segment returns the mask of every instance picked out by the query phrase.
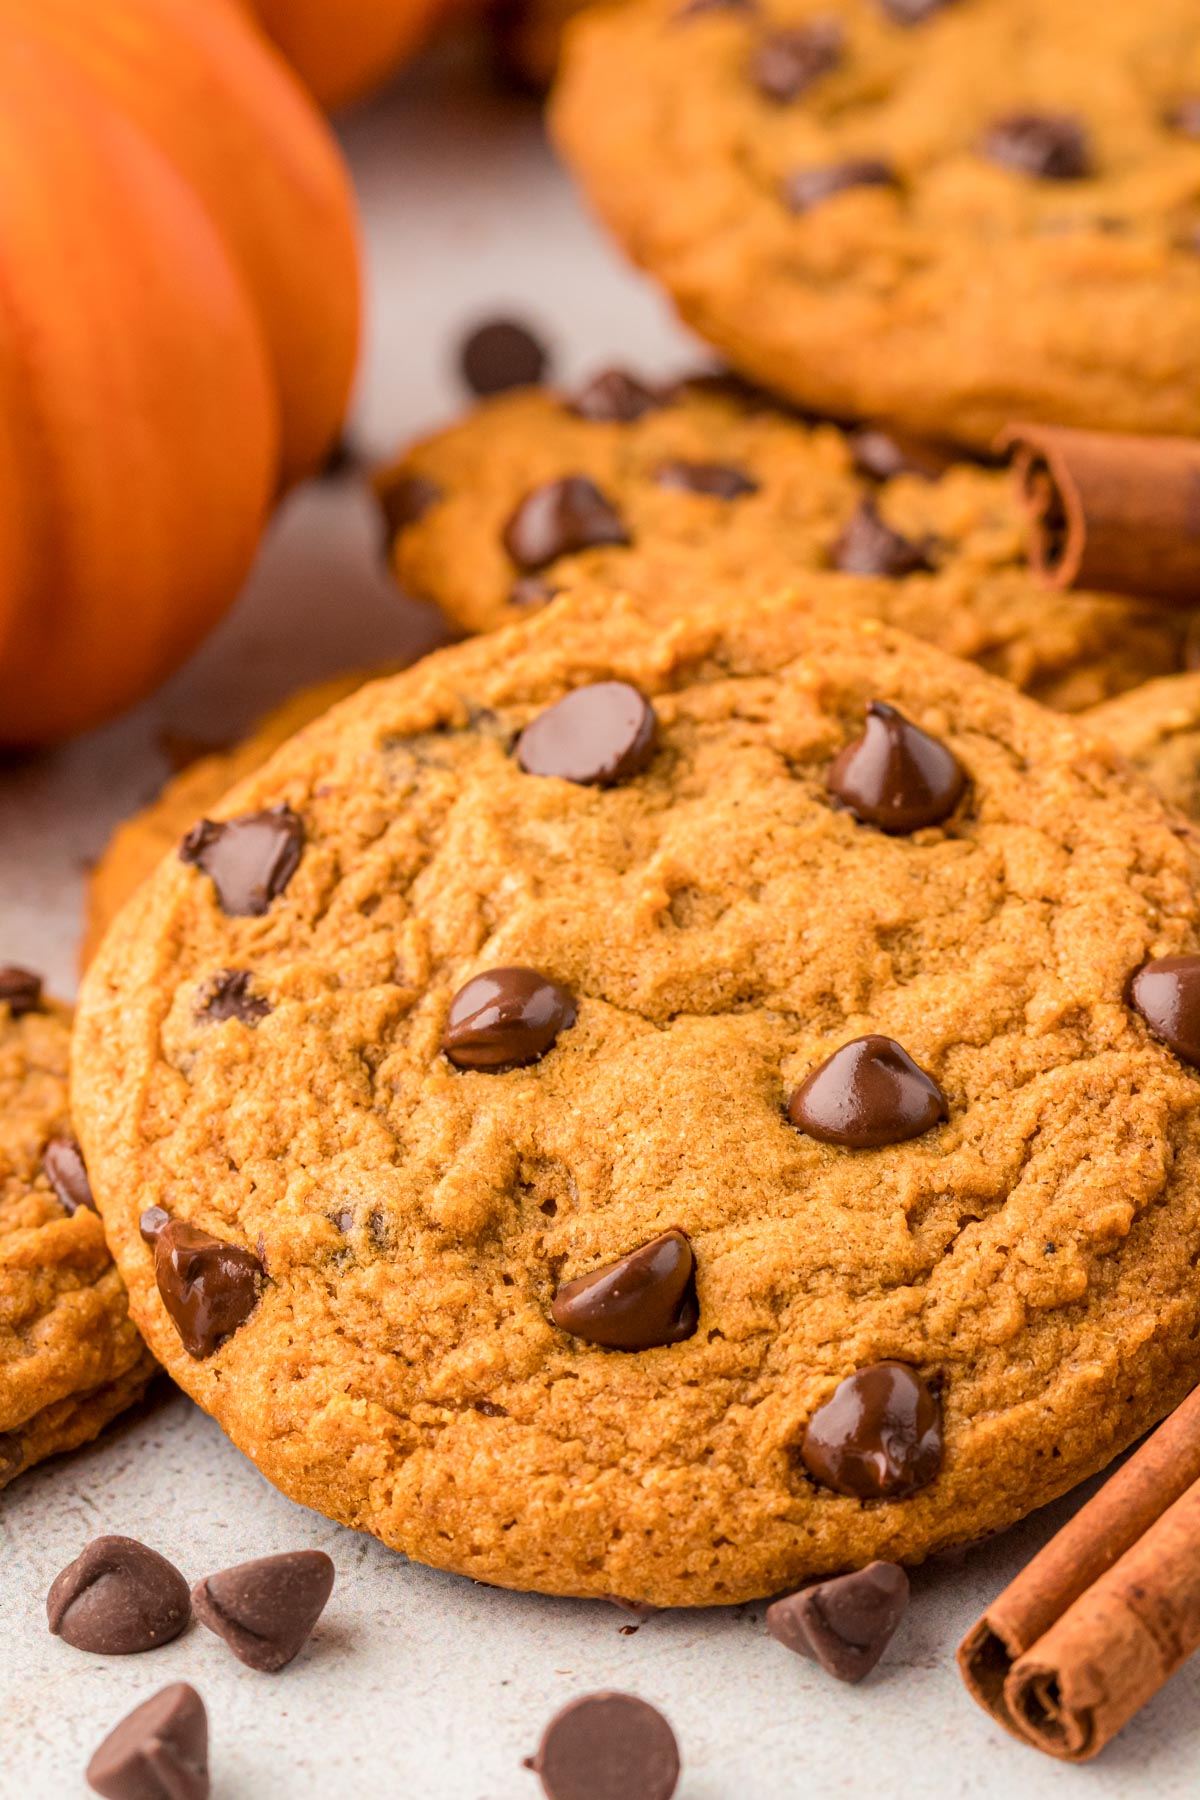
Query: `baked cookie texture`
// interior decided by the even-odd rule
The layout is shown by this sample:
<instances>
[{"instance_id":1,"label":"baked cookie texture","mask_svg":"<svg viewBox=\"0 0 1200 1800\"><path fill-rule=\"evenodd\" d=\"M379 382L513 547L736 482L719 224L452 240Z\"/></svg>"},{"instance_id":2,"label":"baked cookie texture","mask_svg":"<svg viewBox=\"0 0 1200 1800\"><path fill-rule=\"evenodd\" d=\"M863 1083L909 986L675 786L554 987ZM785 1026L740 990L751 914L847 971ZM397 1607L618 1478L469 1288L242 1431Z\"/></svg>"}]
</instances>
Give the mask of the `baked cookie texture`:
<instances>
[{"instance_id":1,"label":"baked cookie texture","mask_svg":"<svg viewBox=\"0 0 1200 1800\"><path fill-rule=\"evenodd\" d=\"M568 396L533 389L505 395L407 452L377 483L385 514L392 521L392 560L400 584L437 602L460 630L482 631L526 616L558 589L620 587L653 619L667 619L688 606L741 602L798 583L809 604L821 614L882 619L1001 675L1058 709L1079 710L1184 665L1186 620L1129 600L1089 593L1059 595L1035 584L1025 563L1026 523L1008 474L931 445L804 420L735 382L704 378L661 393L612 371ZM627 542L599 542L575 551L559 520L562 550L534 572L520 567L506 538L522 503L550 483L581 477L591 482L623 527ZM601 532L594 509L581 534Z\"/></svg>"},{"instance_id":2,"label":"baked cookie texture","mask_svg":"<svg viewBox=\"0 0 1200 1800\"><path fill-rule=\"evenodd\" d=\"M84 981L72 1101L132 1313L166 1367L284 1492L421 1560L498 1585L682 1606L735 1601L876 1559L907 1561L1001 1528L1097 1469L1175 1404L1200 1375L1200 1080L1125 1003L1130 971L1200 943L1200 902L1175 819L1108 746L981 673L884 627L820 621L787 597L657 625L611 595L601 604L564 600L530 624L456 647L356 694L240 786L133 898ZM907 1142L850 1150L790 1124L821 1113L808 1078L837 1049L882 1033L911 1060L903 1102L941 1097ZM868 1502L834 1490L809 1471L837 1465L838 1385L868 1366L883 1402L917 1420L920 1490ZM846 799L871 771L847 756L874 701L873 726L915 742L944 822L894 834L860 823ZM679 1303L651 1348L619 1350L588 1340L619 1307L587 1277L644 1248L642 1297ZM542 1053L518 1068L465 984L514 966L542 981L522 1015ZM600 786L525 771L596 752L618 724L623 735ZM578 732L580 709L607 712L604 730ZM575 734L547 710L571 694Z\"/></svg>"},{"instance_id":3,"label":"baked cookie texture","mask_svg":"<svg viewBox=\"0 0 1200 1800\"><path fill-rule=\"evenodd\" d=\"M1162 796L1195 822L1200 823L1200 673L1193 672L1151 682L1092 710L1085 721L1090 729L1107 736Z\"/></svg>"},{"instance_id":4,"label":"baked cookie texture","mask_svg":"<svg viewBox=\"0 0 1200 1800\"><path fill-rule=\"evenodd\" d=\"M684 318L746 373L825 413L877 416L986 447L1012 418L1135 432L1195 434L1200 428L1200 135L1196 129L1200 52L1193 0L1150 0L1134 7L1083 0L781 0L753 8L710 0L636 0L628 6L592 9L570 27L552 122L558 142L599 214L628 253L664 285Z\"/></svg>"},{"instance_id":5,"label":"baked cookie texture","mask_svg":"<svg viewBox=\"0 0 1200 1800\"><path fill-rule=\"evenodd\" d=\"M67 1100L70 1017L67 1009L48 1001L20 1016L0 1000L0 1489L43 1458L89 1443L118 1414L141 1397L155 1365L129 1317L124 1287L109 1255L99 1213L58 1194L46 1168L46 1148L57 1140L74 1141Z\"/></svg>"}]
</instances>

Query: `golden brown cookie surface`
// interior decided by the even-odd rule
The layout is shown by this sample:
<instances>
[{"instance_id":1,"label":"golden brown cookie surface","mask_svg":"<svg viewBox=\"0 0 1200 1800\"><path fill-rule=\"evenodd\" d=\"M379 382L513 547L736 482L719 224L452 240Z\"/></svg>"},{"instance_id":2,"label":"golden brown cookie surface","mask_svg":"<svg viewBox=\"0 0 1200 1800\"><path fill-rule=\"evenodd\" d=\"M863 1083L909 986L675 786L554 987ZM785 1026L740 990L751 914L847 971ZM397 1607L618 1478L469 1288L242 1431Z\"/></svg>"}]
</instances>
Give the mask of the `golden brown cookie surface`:
<instances>
[{"instance_id":1,"label":"golden brown cookie surface","mask_svg":"<svg viewBox=\"0 0 1200 1800\"><path fill-rule=\"evenodd\" d=\"M1151 682L1092 710L1085 721L1089 728L1108 737L1160 794L1194 821L1200 823L1200 673L1194 672Z\"/></svg>"}]
</instances>

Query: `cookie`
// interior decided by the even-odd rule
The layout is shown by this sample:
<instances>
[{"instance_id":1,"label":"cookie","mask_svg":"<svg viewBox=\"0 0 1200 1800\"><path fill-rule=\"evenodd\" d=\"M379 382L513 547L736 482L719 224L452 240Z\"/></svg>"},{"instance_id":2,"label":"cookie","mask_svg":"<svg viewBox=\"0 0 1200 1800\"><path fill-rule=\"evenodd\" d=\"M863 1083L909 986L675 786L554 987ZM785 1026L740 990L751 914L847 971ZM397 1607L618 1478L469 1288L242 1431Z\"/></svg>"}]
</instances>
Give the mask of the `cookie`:
<instances>
[{"instance_id":1,"label":"cookie","mask_svg":"<svg viewBox=\"0 0 1200 1800\"><path fill-rule=\"evenodd\" d=\"M348 699L231 794L125 908L84 982L72 1101L133 1314L168 1370L284 1492L423 1561L498 1585L677 1606L737 1601L876 1560L905 1562L1000 1529L1106 1464L1200 1377L1200 999L1200 899L1174 817L1106 745L988 676L885 627L822 621L784 595L656 626L611 595L451 649Z\"/></svg>"},{"instance_id":2,"label":"cookie","mask_svg":"<svg viewBox=\"0 0 1200 1800\"><path fill-rule=\"evenodd\" d=\"M685 320L747 374L824 413L875 417L986 447L1013 418L1142 433L1200 433L1200 44L1192 0L1097 6L1093 0L772 0L763 7L711 0L645 0L644 4L592 9L570 28L553 121L558 142L599 214L628 253L665 287Z\"/></svg>"},{"instance_id":3,"label":"cookie","mask_svg":"<svg viewBox=\"0 0 1200 1800\"><path fill-rule=\"evenodd\" d=\"M1151 682L1092 710L1085 719L1088 727L1108 737L1158 792L1190 819L1200 824L1200 673L1192 672Z\"/></svg>"},{"instance_id":4,"label":"cookie","mask_svg":"<svg viewBox=\"0 0 1200 1800\"><path fill-rule=\"evenodd\" d=\"M1053 594L1033 584L1025 564L1026 520L1008 475L929 443L806 421L733 381L702 379L662 393L627 375L609 370L570 396L531 390L502 397L415 448L378 481L400 584L435 600L461 630L482 631L529 614L556 591L585 584L628 591L651 617L664 620L689 605L739 602L796 582L821 613L881 618L1002 675L1059 709L1076 710L1183 666L1184 625L1180 618L1125 600L1094 594Z\"/></svg>"},{"instance_id":5,"label":"cookie","mask_svg":"<svg viewBox=\"0 0 1200 1800\"><path fill-rule=\"evenodd\" d=\"M68 1112L67 1095L70 1018L66 1009L43 998L35 978L15 983L16 970L0 969L0 1489L41 1459L89 1442L118 1414L142 1396L154 1365L129 1317L124 1288L109 1255Z\"/></svg>"}]
</instances>

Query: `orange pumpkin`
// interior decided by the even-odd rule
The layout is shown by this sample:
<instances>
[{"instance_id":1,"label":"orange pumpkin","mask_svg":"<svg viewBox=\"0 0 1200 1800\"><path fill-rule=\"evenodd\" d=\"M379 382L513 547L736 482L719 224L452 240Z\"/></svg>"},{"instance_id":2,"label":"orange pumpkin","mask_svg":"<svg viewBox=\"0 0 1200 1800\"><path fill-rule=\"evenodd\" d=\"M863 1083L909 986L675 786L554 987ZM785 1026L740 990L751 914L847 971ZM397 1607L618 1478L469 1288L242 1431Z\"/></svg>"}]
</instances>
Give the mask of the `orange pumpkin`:
<instances>
[{"instance_id":1,"label":"orange pumpkin","mask_svg":"<svg viewBox=\"0 0 1200 1800\"><path fill-rule=\"evenodd\" d=\"M378 86L426 38L437 14L446 10L445 0L250 0L267 30L322 105L334 110Z\"/></svg>"},{"instance_id":2,"label":"orange pumpkin","mask_svg":"<svg viewBox=\"0 0 1200 1800\"><path fill-rule=\"evenodd\" d=\"M317 466L338 431L358 350L359 274L352 196L335 146L318 114L229 0L0 0L0 729L0 743L49 741L99 721L149 690L193 648L242 585L277 490Z\"/></svg>"}]
</instances>

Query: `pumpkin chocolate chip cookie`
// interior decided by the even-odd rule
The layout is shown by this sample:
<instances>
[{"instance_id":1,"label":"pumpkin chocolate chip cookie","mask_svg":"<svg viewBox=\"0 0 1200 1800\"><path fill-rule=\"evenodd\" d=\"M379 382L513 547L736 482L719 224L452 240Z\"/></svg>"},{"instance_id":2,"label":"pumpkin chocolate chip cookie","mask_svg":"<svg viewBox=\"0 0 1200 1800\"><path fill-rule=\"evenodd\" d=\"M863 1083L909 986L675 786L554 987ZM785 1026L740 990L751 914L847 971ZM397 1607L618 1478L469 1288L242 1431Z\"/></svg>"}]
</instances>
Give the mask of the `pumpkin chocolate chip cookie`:
<instances>
[{"instance_id":1,"label":"pumpkin chocolate chip cookie","mask_svg":"<svg viewBox=\"0 0 1200 1800\"><path fill-rule=\"evenodd\" d=\"M1086 725L1108 737L1153 787L1190 819L1200 824L1200 673L1192 672L1151 682L1088 712Z\"/></svg>"},{"instance_id":2,"label":"pumpkin chocolate chip cookie","mask_svg":"<svg viewBox=\"0 0 1200 1800\"><path fill-rule=\"evenodd\" d=\"M401 584L438 602L456 626L474 632L529 615L558 591L590 583L626 590L651 617L666 618L689 605L742 601L797 582L820 612L883 619L993 670L1061 710L1076 710L1183 666L1185 623L1132 601L1091 593L1052 594L1033 583L1025 562L1027 522L1008 473L957 456L943 446L873 429L849 432L790 413L753 390L729 379L702 379L663 391L621 372L608 371L567 396L529 389L502 397L413 449L378 481Z\"/></svg>"},{"instance_id":3,"label":"pumpkin chocolate chip cookie","mask_svg":"<svg viewBox=\"0 0 1200 1800\"><path fill-rule=\"evenodd\" d=\"M1108 747L999 682L884 626L821 621L785 595L656 625L611 595L451 649L352 696L231 793L121 914L84 983L72 1096L95 1188L138 1323L169 1370L283 1491L422 1560L496 1584L672 1605L735 1601L876 1559L905 1561L1000 1528L1098 1468L1169 1408L1200 1376L1200 994L1200 904L1171 814Z\"/></svg>"},{"instance_id":4,"label":"pumpkin chocolate chip cookie","mask_svg":"<svg viewBox=\"0 0 1200 1800\"><path fill-rule=\"evenodd\" d=\"M129 1318L124 1288L111 1260L67 1110L69 1013L43 996L39 978L22 968L0 966L0 1489L39 1460L90 1441L120 1412L140 1397L154 1369L151 1359Z\"/></svg>"},{"instance_id":5,"label":"pumpkin chocolate chip cookie","mask_svg":"<svg viewBox=\"0 0 1200 1800\"><path fill-rule=\"evenodd\" d=\"M1200 434L1200 43L1193 0L1098 5L1091 0L770 0L761 7L710 0L643 0L590 10L570 28L553 119L558 141L600 215L630 254L666 287L684 318L746 373L825 413L876 417L986 447L1012 417L1141 433Z\"/></svg>"}]
</instances>

